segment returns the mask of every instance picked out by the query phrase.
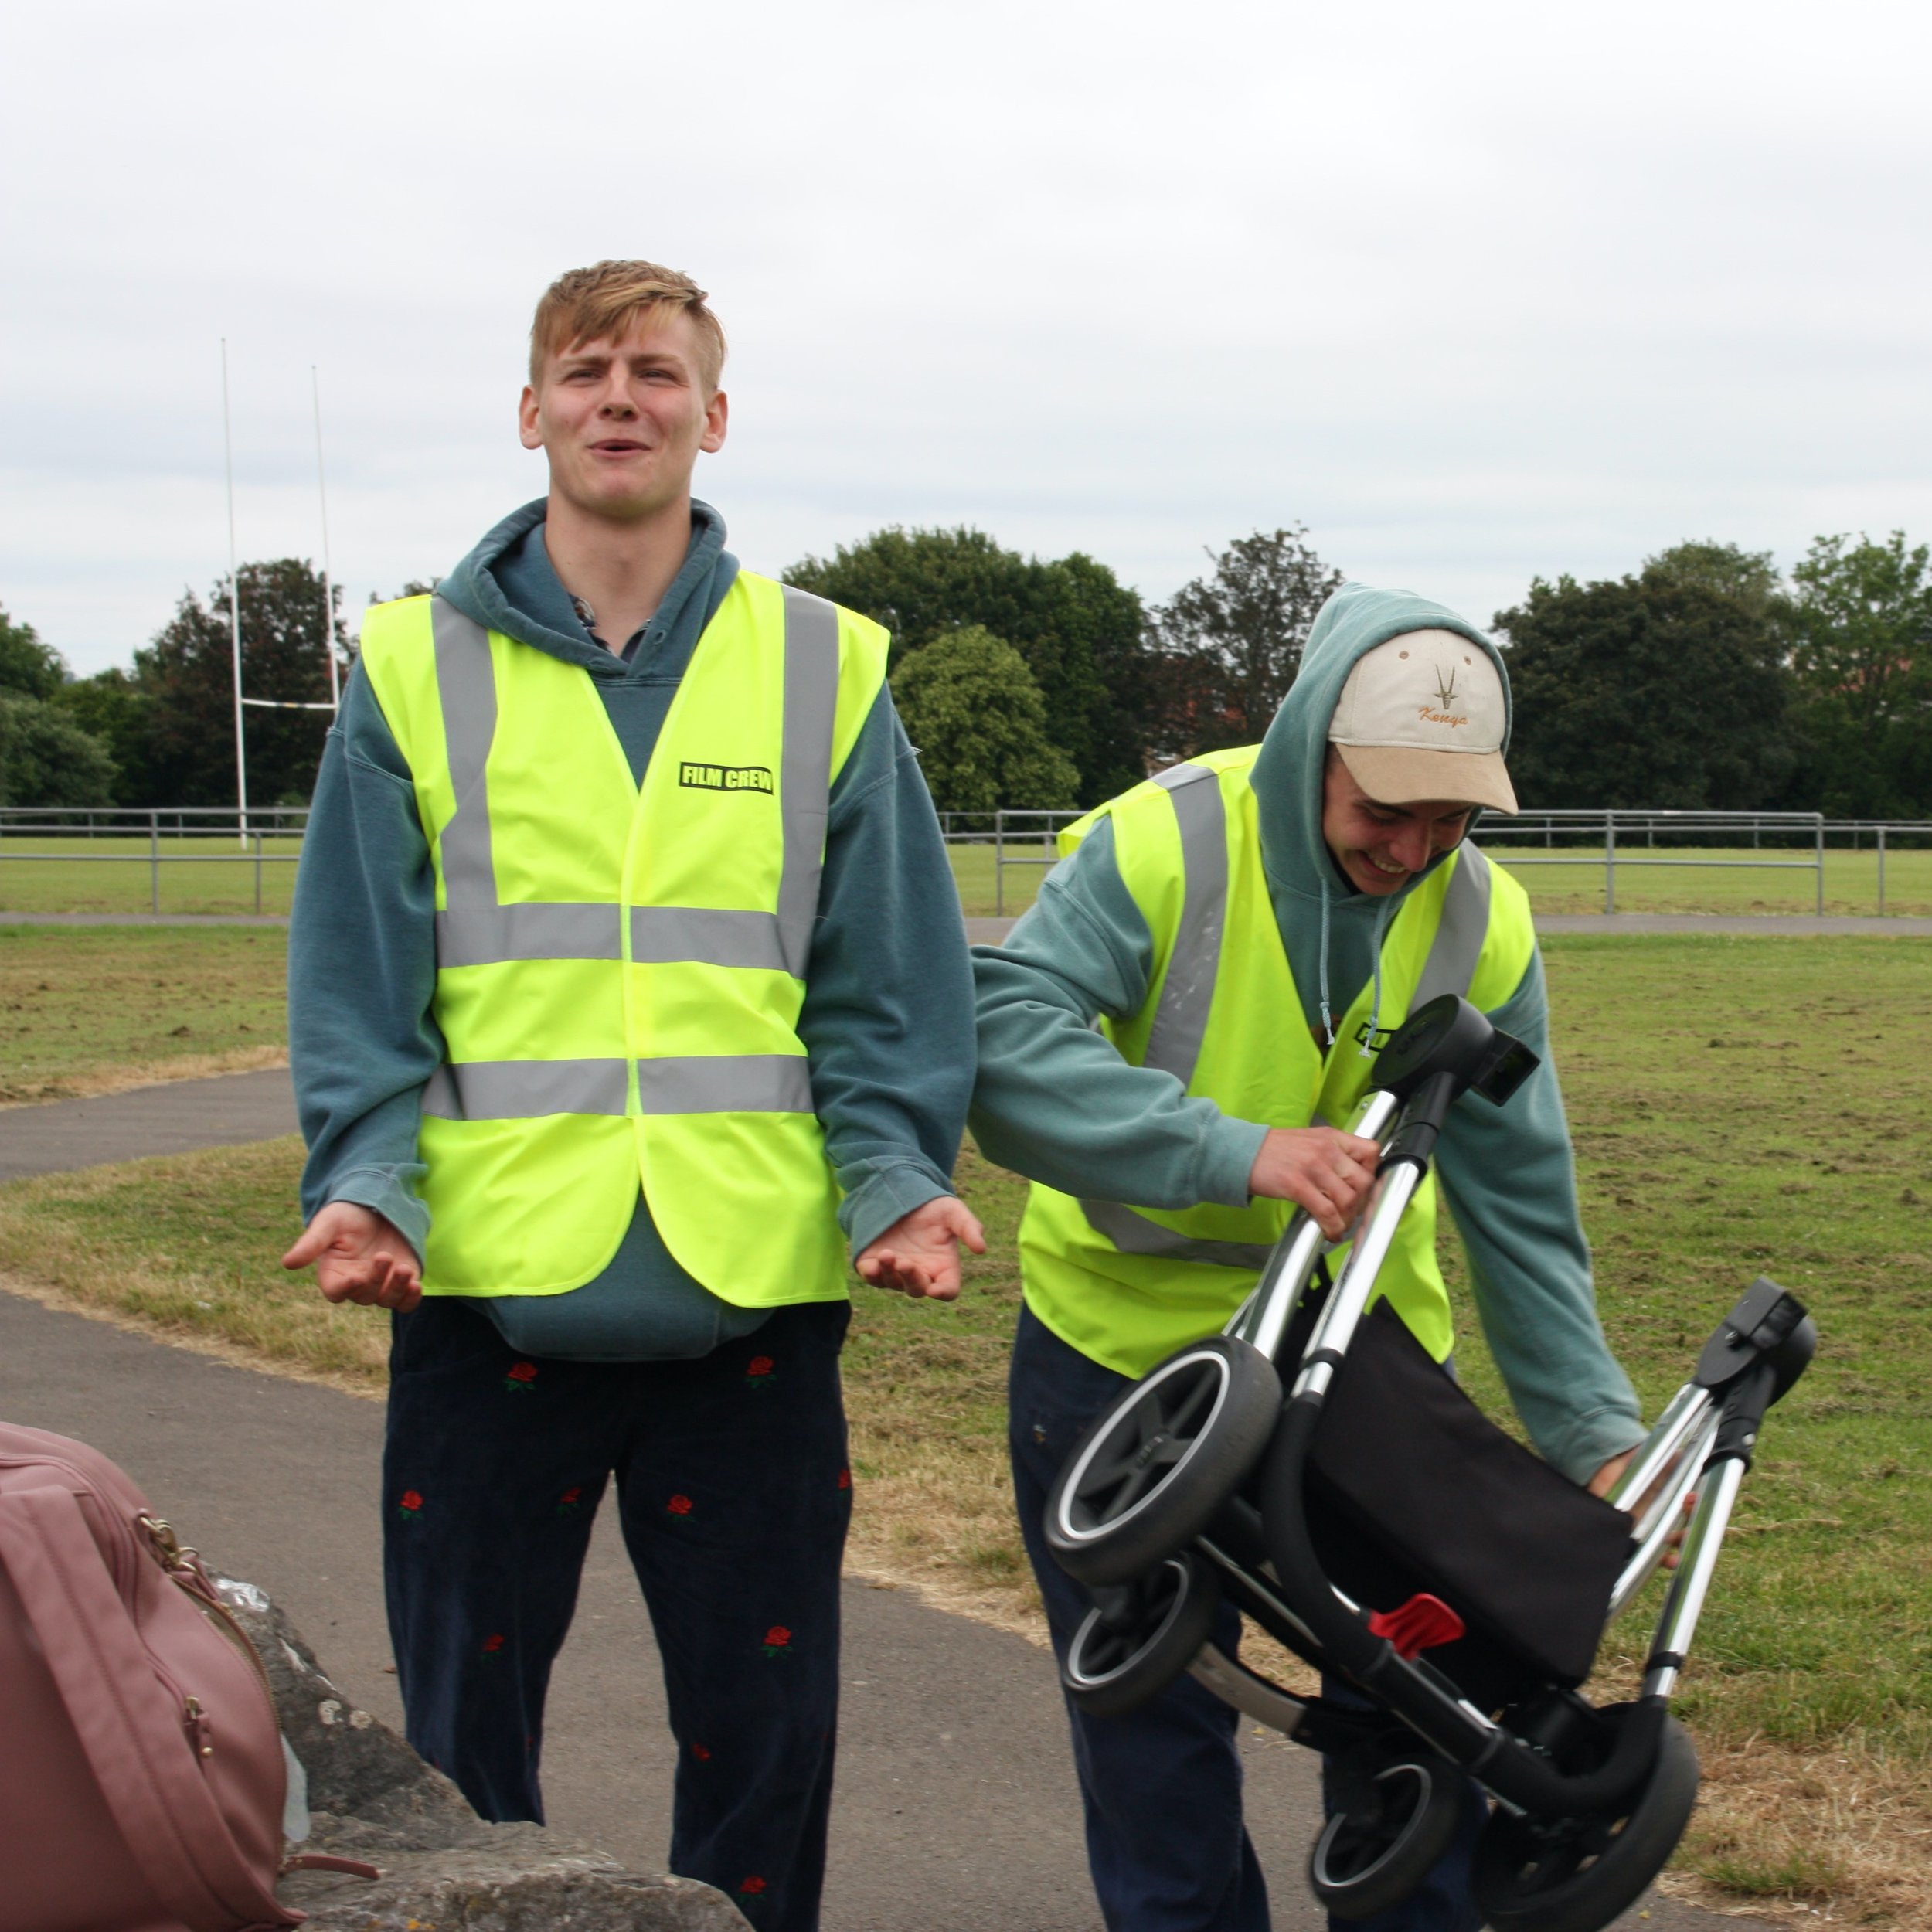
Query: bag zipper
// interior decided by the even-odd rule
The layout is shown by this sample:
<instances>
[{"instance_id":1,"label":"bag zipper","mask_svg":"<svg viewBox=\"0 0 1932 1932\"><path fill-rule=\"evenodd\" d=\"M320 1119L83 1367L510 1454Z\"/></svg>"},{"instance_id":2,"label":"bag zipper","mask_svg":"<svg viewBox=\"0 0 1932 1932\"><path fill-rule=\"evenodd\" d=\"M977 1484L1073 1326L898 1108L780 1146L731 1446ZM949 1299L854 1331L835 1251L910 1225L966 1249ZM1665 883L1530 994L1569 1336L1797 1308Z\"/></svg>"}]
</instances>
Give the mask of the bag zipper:
<instances>
[{"instance_id":1,"label":"bag zipper","mask_svg":"<svg viewBox=\"0 0 1932 1932\"><path fill-rule=\"evenodd\" d=\"M221 1599L202 1565L198 1550L181 1544L173 1527L164 1519L142 1514L134 1520L145 1533L167 1578L193 1600L250 1665L279 1726L279 1716L267 1672L257 1650L229 1607Z\"/></svg>"}]
</instances>

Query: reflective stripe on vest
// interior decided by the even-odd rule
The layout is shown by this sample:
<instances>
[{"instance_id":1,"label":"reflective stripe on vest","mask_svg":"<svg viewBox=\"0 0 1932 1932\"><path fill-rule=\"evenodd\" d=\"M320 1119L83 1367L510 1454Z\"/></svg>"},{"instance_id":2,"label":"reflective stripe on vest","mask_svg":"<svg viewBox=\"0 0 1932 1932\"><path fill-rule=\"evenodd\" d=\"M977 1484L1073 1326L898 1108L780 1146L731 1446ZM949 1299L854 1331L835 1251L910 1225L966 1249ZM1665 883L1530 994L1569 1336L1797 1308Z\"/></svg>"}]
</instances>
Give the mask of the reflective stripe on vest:
<instances>
[{"instance_id":1,"label":"reflective stripe on vest","mask_svg":"<svg viewBox=\"0 0 1932 1932\"><path fill-rule=\"evenodd\" d=\"M1206 766L1183 764L1158 775L1151 781L1170 792L1179 827L1185 876L1184 911L1141 1064L1170 1073L1186 1087L1192 1079L1208 1026L1218 971L1228 886L1225 803L1216 774ZM1410 1010L1444 992L1468 993L1488 930L1490 897L1489 862L1479 850L1465 841L1445 894L1440 917ZM1270 1246L1202 1240L1157 1223L1124 1204L1082 1198L1080 1205L1090 1225L1124 1252L1253 1270L1266 1264Z\"/></svg>"},{"instance_id":2,"label":"reflective stripe on vest","mask_svg":"<svg viewBox=\"0 0 1932 1932\"><path fill-rule=\"evenodd\" d=\"M786 688L781 788L784 846L777 913L677 907L636 908L631 913L631 957L641 961L777 969L803 979L815 918L829 790L833 718L838 691L838 620L835 606L788 586L783 587ZM435 916L438 967L457 968L525 960L570 959L615 960L622 957L620 909L616 905L498 902L484 770L498 719L486 631L440 597L432 601L436 674L457 810L441 835L447 906Z\"/></svg>"},{"instance_id":3,"label":"reflective stripe on vest","mask_svg":"<svg viewBox=\"0 0 1932 1932\"><path fill-rule=\"evenodd\" d=\"M467 1121L524 1119L566 1114L623 1117L628 1113L628 1070L636 1066L641 1114L761 1112L810 1114L815 1110L807 1061L799 1055L671 1056L633 1062L614 1059L444 1063L423 1089L423 1111L433 1117Z\"/></svg>"}]
</instances>

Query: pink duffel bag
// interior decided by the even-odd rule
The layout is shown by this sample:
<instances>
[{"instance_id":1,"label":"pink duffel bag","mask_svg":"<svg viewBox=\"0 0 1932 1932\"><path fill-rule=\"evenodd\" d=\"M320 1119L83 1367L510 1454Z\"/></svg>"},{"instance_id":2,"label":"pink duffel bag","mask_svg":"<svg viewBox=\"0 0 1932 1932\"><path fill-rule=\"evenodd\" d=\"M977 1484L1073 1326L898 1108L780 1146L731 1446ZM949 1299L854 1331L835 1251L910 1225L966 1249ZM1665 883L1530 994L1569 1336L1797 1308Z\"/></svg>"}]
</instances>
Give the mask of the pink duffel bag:
<instances>
[{"instance_id":1,"label":"pink duffel bag","mask_svg":"<svg viewBox=\"0 0 1932 1932\"><path fill-rule=\"evenodd\" d=\"M41 1430L0 1424L0 1932L270 1932L301 1923L303 1914L278 1904L272 1891L281 1862L285 1772L277 1718L259 1660L218 1599L205 1573L120 1468L85 1444Z\"/></svg>"}]
</instances>

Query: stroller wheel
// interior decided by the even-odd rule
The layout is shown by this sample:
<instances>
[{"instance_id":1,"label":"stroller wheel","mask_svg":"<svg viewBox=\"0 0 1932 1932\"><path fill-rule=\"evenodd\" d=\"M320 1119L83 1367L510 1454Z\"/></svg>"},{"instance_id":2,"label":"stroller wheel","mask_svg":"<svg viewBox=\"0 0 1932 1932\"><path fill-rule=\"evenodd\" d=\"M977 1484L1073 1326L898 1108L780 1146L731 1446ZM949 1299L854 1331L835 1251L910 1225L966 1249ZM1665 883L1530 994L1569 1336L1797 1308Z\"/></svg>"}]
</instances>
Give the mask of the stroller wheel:
<instances>
[{"instance_id":1,"label":"stroller wheel","mask_svg":"<svg viewBox=\"0 0 1932 1932\"><path fill-rule=\"evenodd\" d=\"M1330 1817L1309 1855L1309 1883L1318 1900L1335 1917L1351 1920L1367 1918L1406 1900L1448 1849L1456 1834L1464 1801L1464 1777L1454 1767L1432 1753L1417 1747L1355 1777L1345 1807Z\"/></svg>"},{"instance_id":2,"label":"stroller wheel","mask_svg":"<svg viewBox=\"0 0 1932 1932\"><path fill-rule=\"evenodd\" d=\"M1056 1559L1069 1573L1090 1584L1114 1584L1143 1574L1201 1532L1259 1459L1272 1434L1281 1410L1281 1386L1273 1362L1247 1342L1214 1335L1182 1349L1123 1393L1089 1427L1053 1486L1046 1509L1046 1537Z\"/></svg>"},{"instance_id":3,"label":"stroller wheel","mask_svg":"<svg viewBox=\"0 0 1932 1932\"><path fill-rule=\"evenodd\" d=\"M1096 1607L1083 1620L1069 1647L1061 1671L1062 1683L1072 1702L1093 1716L1121 1716L1150 1701L1182 1674L1209 1638L1221 1597L1218 1579L1207 1566L1185 1553L1164 1561L1142 1583L1107 1592L1117 1601Z\"/></svg>"},{"instance_id":4,"label":"stroller wheel","mask_svg":"<svg viewBox=\"0 0 1932 1932\"><path fill-rule=\"evenodd\" d=\"M1665 1716L1652 1771L1624 1817L1545 1820L1495 1813L1478 1844L1472 1889L1487 1922L1502 1932L1596 1932L1633 1905L1664 1866L1692 1815L1699 1781L1698 1763L1692 1741L1674 1718Z\"/></svg>"}]
</instances>

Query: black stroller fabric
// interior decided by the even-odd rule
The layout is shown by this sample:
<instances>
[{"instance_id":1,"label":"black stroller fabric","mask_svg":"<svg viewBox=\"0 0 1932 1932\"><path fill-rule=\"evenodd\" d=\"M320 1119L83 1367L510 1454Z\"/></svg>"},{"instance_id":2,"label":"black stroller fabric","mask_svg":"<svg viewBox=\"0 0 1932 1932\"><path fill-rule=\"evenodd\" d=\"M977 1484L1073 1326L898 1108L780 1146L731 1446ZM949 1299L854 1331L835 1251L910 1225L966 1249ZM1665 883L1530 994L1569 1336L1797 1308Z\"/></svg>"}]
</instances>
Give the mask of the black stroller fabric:
<instances>
[{"instance_id":1,"label":"black stroller fabric","mask_svg":"<svg viewBox=\"0 0 1932 1932\"><path fill-rule=\"evenodd\" d=\"M1570 1481L1490 1423L1383 1302L1359 1326L1328 1395L1313 1443L1306 1497L1311 1536L1328 1574L1352 1597L1371 1610L1392 1611L1419 1590L1434 1594L1456 1611L1468 1628L1465 1638L1423 1654L1484 1709L1494 1710L1550 1683L1574 1688L1589 1674L1602 1635L1614 1583L1633 1553L1630 1516Z\"/></svg>"}]
</instances>

